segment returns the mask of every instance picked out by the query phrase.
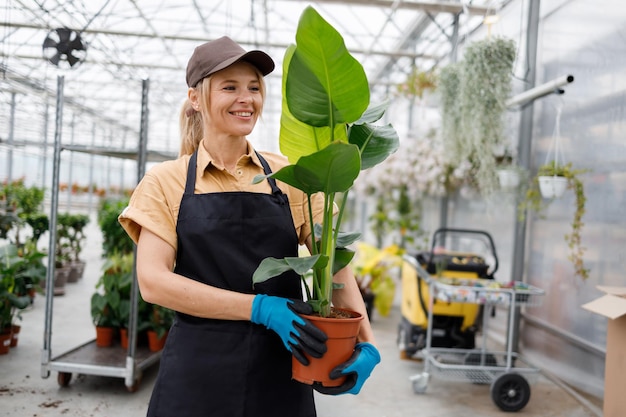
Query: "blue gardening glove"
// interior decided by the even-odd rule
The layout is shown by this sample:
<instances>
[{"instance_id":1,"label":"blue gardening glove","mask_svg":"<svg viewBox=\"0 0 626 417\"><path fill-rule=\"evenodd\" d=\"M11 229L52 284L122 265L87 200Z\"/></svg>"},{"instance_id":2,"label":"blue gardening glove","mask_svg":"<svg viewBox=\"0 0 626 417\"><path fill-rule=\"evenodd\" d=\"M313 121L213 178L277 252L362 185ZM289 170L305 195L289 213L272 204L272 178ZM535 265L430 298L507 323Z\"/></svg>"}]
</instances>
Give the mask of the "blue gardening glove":
<instances>
[{"instance_id":1,"label":"blue gardening glove","mask_svg":"<svg viewBox=\"0 0 626 417\"><path fill-rule=\"evenodd\" d=\"M257 324L261 324L277 333L285 346L299 362L306 366L309 362L304 353L316 358L321 358L327 349L326 345L327 335L307 320L297 314L310 314L314 311L311 306L303 301L259 294L253 299L251 321Z\"/></svg>"},{"instance_id":2,"label":"blue gardening glove","mask_svg":"<svg viewBox=\"0 0 626 417\"><path fill-rule=\"evenodd\" d=\"M350 359L334 368L330 373L330 379L336 379L347 375L346 381L342 385L335 387L326 387L317 382L313 384L313 388L322 394L335 395L348 393L357 395L374 368L381 360L380 354L374 345L365 342L356 344L354 352Z\"/></svg>"}]
</instances>

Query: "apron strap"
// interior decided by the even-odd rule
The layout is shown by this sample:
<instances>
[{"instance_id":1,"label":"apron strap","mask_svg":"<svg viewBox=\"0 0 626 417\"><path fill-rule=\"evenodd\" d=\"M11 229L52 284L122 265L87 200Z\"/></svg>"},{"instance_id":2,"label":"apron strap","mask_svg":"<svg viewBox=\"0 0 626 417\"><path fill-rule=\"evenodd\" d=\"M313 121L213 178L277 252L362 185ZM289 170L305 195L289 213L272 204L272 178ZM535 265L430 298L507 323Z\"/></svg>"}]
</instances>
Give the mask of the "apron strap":
<instances>
[{"instance_id":1,"label":"apron strap","mask_svg":"<svg viewBox=\"0 0 626 417\"><path fill-rule=\"evenodd\" d=\"M193 195L194 194L196 178L197 156L197 149L192 155L189 161L188 168L186 183L184 194L189 194Z\"/></svg>"},{"instance_id":2,"label":"apron strap","mask_svg":"<svg viewBox=\"0 0 626 417\"><path fill-rule=\"evenodd\" d=\"M265 176L266 175L270 175L272 172L270 167L266 160L262 157L260 153L255 150L255 152L261 163L264 169ZM275 195L278 195L282 194L282 190L278 187L274 178L272 177L268 177L267 179L272 189L272 193Z\"/></svg>"},{"instance_id":3,"label":"apron strap","mask_svg":"<svg viewBox=\"0 0 626 417\"><path fill-rule=\"evenodd\" d=\"M194 194L196 178L197 156L197 148L190 158L188 166L186 184L184 194ZM271 187L273 195L283 195L282 190L278 187L274 178L268 177L267 179ZM255 149L255 152L261 163L263 167L265 175L270 175L272 171L267 162Z\"/></svg>"}]
</instances>

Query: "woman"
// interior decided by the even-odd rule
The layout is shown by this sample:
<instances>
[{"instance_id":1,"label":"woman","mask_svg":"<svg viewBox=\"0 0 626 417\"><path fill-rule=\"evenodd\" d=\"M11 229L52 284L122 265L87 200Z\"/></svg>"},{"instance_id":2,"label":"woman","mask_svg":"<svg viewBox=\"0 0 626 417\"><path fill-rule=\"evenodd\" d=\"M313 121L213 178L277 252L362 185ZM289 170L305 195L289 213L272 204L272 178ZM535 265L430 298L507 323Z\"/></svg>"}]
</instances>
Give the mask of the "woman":
<instances>
[{"instance_id":1,"label":"woman","mask_svg":"<svg viewBox=\"0 0 626 417\"><path fill-rule=\"evenodd\" d=\"M306 355L321 357L326 351L326 335L296 313L311 313L311 307L302 300L301 284L298 275L286 273L253 288L251 278L260 261L267 257L297 256L299 244L311 245L307 200L303 192L271 179L256 186L251 183L257 174L268 174L288 164L286 158L272 153L257 153L246 139L254 127L263 107L265 92L264 77L274 69L274 61L262 51L246 51L226 36L196 47L187 67L188 98L181 112L182 152L178 159L157 165L146 174L132 195L129 205L120 216L120 223L137 244L137 274L141 294L146 301L175 310L177 314L162 355L159 372L148 410L148 416L315 416L312 387L291 380L291 355L306 364ZM356 394L380 359L369 322L366 317L360 329L358 347L350 360L335 371L335 378L347 373L347 383L337 388L315 387L318 391L331 394L348 392ZM336 281L346 286L332 298L335 305L355 310L366 316L362 299L350 270L346 268L335 276ZM314 213L321 215L322 202L316 199Z\"/></svg>"}]
</instances>

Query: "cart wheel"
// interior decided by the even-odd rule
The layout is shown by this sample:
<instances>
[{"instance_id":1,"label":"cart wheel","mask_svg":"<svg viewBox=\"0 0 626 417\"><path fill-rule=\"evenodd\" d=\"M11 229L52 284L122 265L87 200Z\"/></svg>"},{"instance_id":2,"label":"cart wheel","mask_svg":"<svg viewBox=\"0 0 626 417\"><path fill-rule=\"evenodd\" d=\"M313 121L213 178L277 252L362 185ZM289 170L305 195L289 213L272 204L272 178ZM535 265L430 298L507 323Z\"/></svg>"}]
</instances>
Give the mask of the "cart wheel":
<instances>
[{"instance_id":1,"label":"cart wheel","mask_svg":"<svg viewBox=\"0 0 626 417\"><path fill-rule=\"evenodd\" d=\"M422 394L426 392L427 387L429 378L429 374L425 372L421 372L423 373L415 375L410 378L411 382L414 393L418 394Z\"/></svg>"},{"instance_id":2,"label":"cart wheel","mask_svg":"<svg viewBox=\"0 0 626 417\"><path fill-rule=\"evenodd\" d=\"M128 386L126 387L128 392L131 393L132 393L136 392L139 388L141 380L141 378L136 378L138 379L135 379L133 384L130 386Z\"/></svg>"},{"instance_id":3,"label":"cart wheel","mask_svg":"<svg viewBox=\"0 0 626 417\"><path fill-rule=\"evenodd\" d=\"M72 375L71 373L65 372L59 372L57 378L58 384L63 387L67 387L69 385Z\"/></svg>"},{"instance_id":4,"label":"cart wheel","mask_svg":"<svg viewBox=\"0 0 626 417\"><path fill-rule=\"evenodd\" d=\"M481 359L484 355L484 361L482 366L493 367L497 366L497 360L493 354L488 353L483 355L479 353L469 353L464 360L464 365L473 366L481 366ZM477 369L466 370L466 376L472 383L482 385L488 384L492 382L492 375L490 372Z\"/></svg>"},{"instance_id":5,"label":"cart wheel","mask_svg":"<svg viewBox=\"0 0 626 417\"><path fill-rule=\"evenodd\" d=\"M518 373L505 373L496 378L491 387L491 393L492 399L497 406L503 411L511 412L520 410L526 406L530 398L530 387L526 379Z\"/></svg>"}]
</instances>

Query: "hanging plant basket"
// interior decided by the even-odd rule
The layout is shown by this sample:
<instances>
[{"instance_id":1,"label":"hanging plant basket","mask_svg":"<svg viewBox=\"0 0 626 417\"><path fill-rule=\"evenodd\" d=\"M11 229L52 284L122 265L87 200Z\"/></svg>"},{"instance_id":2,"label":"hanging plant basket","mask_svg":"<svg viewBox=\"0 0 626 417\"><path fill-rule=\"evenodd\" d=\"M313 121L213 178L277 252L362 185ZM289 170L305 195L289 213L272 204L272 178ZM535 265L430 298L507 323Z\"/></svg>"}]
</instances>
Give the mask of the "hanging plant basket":
<instances>
[{"instance_id":1,"label":"hanging plant basket","mask_svg":"<svg viewBox=\"0 0 626 417\"><path fill-rule=\"evenodd\" d=\"M501 189L514 189L518 187L520 183L520 174L518 170L510 168L502 168L497 171L499 183Z\"/></svg>"},{"instance_id":2,"label":"hanging plant basket","mask_svg":"<svg viewBox=\"0 0 626 417\"><path fill-rule=\"evenodd\" d=\"M558 198L562 197L566 189L567 189L568 179L564 177L560 176L538 176L539 189L543 198L550 199Z\"/></svg>"}]
</instances>

